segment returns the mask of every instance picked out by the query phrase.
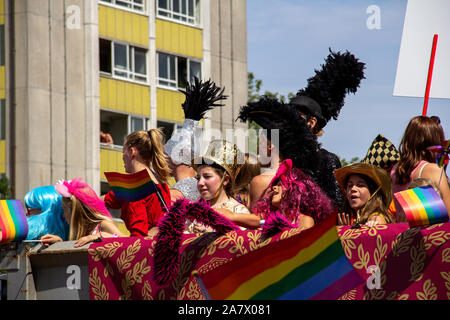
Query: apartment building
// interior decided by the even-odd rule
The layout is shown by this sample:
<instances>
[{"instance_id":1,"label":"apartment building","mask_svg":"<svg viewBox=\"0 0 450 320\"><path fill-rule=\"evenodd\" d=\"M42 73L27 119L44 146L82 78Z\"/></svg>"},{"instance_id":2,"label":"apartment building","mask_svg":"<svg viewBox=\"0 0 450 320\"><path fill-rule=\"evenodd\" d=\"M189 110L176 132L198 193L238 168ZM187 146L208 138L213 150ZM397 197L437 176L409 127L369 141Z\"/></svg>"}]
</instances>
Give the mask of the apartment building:
<instances>
[{"instance_id":1,"label":"apartment building","mask_svg":"<svg viewBox=\"0 0 450 320\"><path fill-rule=\"evenodd\" d=\"M245 126L235 122L239 108L247 101L246 0L0 0L0 90L1 112L0 137L0 174L6 175L12 183L14 198L21 198L32 188L56 183L60 179L81 177L100 194L108 190L104 171L123 172L122 147L124 137L135 130L162 127L168 135L181 126L184 118L181 106L185 96L180 92L194 76L205 80L209 79L226 88L225 93L229 96L224 107L211 112L209 118L200 124L204 128L230 129ZM110 134L113 143L102 143L99 132Z\"/></svg>"}]
</instances>

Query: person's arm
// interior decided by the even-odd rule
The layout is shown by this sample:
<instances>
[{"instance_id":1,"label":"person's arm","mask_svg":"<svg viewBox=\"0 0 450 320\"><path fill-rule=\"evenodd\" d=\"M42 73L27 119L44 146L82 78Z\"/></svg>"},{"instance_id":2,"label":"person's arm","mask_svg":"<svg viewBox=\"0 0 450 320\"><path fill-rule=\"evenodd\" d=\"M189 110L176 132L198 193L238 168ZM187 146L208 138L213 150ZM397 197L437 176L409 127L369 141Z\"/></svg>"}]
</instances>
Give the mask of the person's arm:
<instances>
[{"instance_id":1,"label":"person's arm","mask_svg":"<svg viewBox=\"0 0 450 320\"><path fill-rule=\"evenodd\" d=\"M184 196L179 190L175 189L170 189L170 192L171 202L174 202L180 199L183 199L184 197Z\"/></svg>"},{"instance_id":2,"label":"person's arm","mask_svg":"<svg viewBox=\"0 0 450 320\"><path fill-rule=\"evenodd\" d=\"M365 224L365 225L369 227L373 227L380 224L385 224L387 223L383 216L384 215L378 214L374 214L376 215L371 216Z\"/></svg>"},{"instance_id":3,"label":"person's arm","mask_svg":"<svg viewBox=\"0 0 450 320\"><path fill-rule=\"evenodd\" d=\"M56 242L61 242L63 241L62 238L56 235L49 234L45 234L47 235L42 236L40 240L41 240L41 244L47 246Z\"/></svg>"},{"instance_id":4,"label":"person's arm","mask_svg":"<svg viewBox=\"0 0 450 320\"><path fill-rule=\"evenodd\" d=\"M314 220L312 217L305 215L300 215L298 222L298 226L303 230L308 229L314 226L315 225Z\"/></svg>"},{"instance_id":5,"label":"person's arm","mask_svg":"<svg viewBox=\"0 0 450 320\"><path fill-rule=\"evenodd\" d=\"M257 215L250 213L234 213L226 209L214 209L218 212L224 216L237 225L249 229L256 229L260 227L260 223L261 219Z\"/></svg>"},{"instance_id":6,"label":"person's arm","mask_svg":"<svg viewBox=\"0 0 450 320\"><path fill-rule=\"evenodd\" d=\"M123 237L126 237L119 229L115 224L114 222L107 220L105 220L101 222L100 227L100 232L96 234L92 235L88 235L78 239L74 246L76 247L80 247L95 240L99 238Z\"/></svg>"}]
</instances>

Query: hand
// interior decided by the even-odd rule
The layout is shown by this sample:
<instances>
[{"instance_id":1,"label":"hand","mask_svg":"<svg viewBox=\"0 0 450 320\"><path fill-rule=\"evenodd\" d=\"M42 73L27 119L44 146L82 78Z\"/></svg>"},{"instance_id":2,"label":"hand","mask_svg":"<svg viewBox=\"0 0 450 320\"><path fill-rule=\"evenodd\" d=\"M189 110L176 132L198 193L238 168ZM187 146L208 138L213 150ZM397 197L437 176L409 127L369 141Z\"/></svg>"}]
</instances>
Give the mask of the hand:
<instances>
[{"instance_id":1,"label":"hand","mask_svg":"<svg viewBox=\"0 0 450 320\"><path fill-rule=\"evenodd\" d=\"M74 246L75 247L80 247L90 242L92 242L101 236L97 235L87 235L89 236L85 236L77 240L77 241Z\"/></svg>"},{"instance_id":2,"label":"hand","mask_svg":"<svg viewBox=\"0 0 450 320\"><path fill-rule=\"evenodd\" d=\"M341 225L351 225L351 221L350 216L349 214L342 213L338 213L338 224Z\"/></svg>"},{"instance_id":3,"label":"hand","mask_svg":"<svg viewBox=\"0 0 450 320\"><path fill-rule=\"evenodd\" d=\"M41 242L41 244L47 246L56 242L62 242L63 240L59 236L50 234L47 234L40 238Z\"/></svg>"},{"instance_id":4,"label":"hand","mask_svg":"<svg viewBox=\"0 0 450 320\"><path fill-rule=\"evenodd\" d=\"M369 220L371 221L367 221L365 225L365 226L369 227L373 227L379 224L379 222L375 220Z\"/></svg>"}]
</instances>

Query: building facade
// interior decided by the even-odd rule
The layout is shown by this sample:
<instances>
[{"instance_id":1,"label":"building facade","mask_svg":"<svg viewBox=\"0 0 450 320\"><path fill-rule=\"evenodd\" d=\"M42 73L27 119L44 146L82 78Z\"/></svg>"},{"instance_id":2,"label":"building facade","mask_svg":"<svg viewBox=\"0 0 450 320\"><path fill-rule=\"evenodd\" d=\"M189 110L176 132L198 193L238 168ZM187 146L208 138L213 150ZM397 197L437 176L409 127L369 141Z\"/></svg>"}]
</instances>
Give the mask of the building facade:
<instances>
[{"instance_id":1,"label":"building facade","mask_svg":"<svg viewBox=\"0 0 450 320\"><path fill-rule=\"evenodd\" d=\"M246 1L239 0L0 0L0 98L1 104L0 173L8 177L13 187L13 196L20 199L30 190L38 186L55 184L59 179L72 179L80 176L100 194L108 190L104 171L124 172L122 160L122 147L124 136L136 130L163 127L168 136L183 124L183 113L180 106L185 96L180 92L194 76L205 80L212 79L217 85L225 87L225 94L229 95L224 107L211 112L210 117L201 123L202 128L231 129L244 125L235 122L239 108L247 102ZM100 132L111 135L112 141L100 142Z\"/></svg>"}]
</instances>

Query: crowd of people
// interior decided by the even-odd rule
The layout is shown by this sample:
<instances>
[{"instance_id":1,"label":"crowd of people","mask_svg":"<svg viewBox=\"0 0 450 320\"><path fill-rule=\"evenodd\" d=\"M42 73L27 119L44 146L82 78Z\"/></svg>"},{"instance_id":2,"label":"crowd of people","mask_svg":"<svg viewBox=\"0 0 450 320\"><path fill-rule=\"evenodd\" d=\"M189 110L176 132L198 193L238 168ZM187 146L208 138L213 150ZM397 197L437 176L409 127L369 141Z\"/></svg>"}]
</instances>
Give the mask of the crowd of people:
<instances>
[{"instance_id":1,"label":"crowd of people","mask_svg":"<svg viewBox=\"0 0 450 320\"><path fill-rule=\"evenodd\" d=\"M325 63L289 103L284 103L266 96L241 108L238 120L245 122L252 122L262 129L259 138L259 153L269 156L270 162L261 163L256 155L242 152L237 145L225 140L214 140L210 142L206 152L199 157L195 134L199 122L210 109L223 106L220 102L227 97L212 81L202 82L197 79L184 90L186 100L182 106L185 116L183 128L170 137L165 137L161 130L137 131L126 136L123 148L123 161L125 172L130 174L146 170L157 187L160 198L155 192L136 202L125 202L117 199L112 191L100 197L88 185L77 178L59 183L54 187L40 187L29 192L25 197L30 228L27 239L40 239L45 246L58 241L76 240L76 247L103 238L125 236L113 222L108 209L120 209L122 219L131 236L149 236L158 234L158 226L176 201L205 202L216 212L241 229L264 229L265 222L282 221L291 227L309 229L334 212L338 213L336 225L366 225L370 227L380 224L407 222L406 217L393 196L397 192L426 184L432 185L441 197L450 214L450 195L449 182L444 169L436 165L436 154L427 148L444 144L445 138L443 127L438 117L416 116L409 122L398 149L387 139L380 135L374 141L363 161L342 167L336 155L322 148L317 139L331 118L336 119L348 93L355 93L364 75L364 64L347 51L343 54L331 52ZM184 233L202 233L215 231L215 227L191 218L186 218ZM175 179L175 185L169 186L169 177Z\"/></svg>"}]
</instances>

